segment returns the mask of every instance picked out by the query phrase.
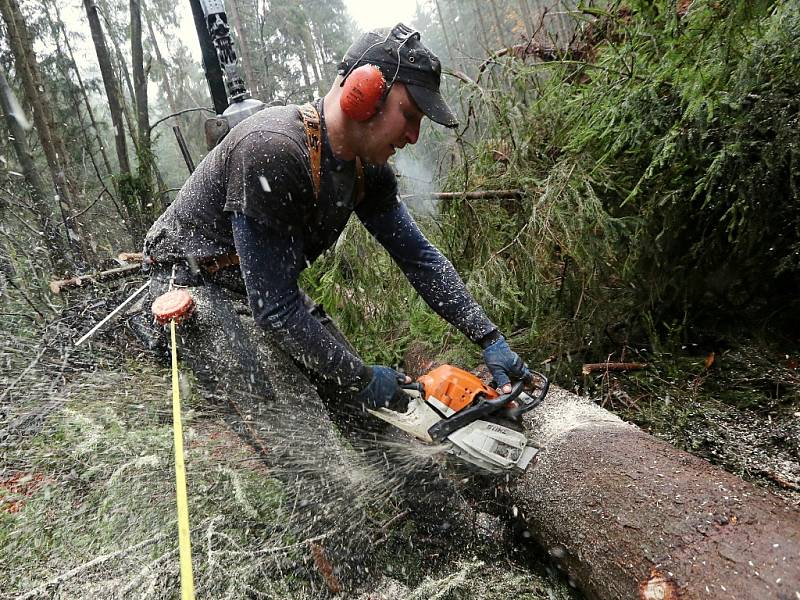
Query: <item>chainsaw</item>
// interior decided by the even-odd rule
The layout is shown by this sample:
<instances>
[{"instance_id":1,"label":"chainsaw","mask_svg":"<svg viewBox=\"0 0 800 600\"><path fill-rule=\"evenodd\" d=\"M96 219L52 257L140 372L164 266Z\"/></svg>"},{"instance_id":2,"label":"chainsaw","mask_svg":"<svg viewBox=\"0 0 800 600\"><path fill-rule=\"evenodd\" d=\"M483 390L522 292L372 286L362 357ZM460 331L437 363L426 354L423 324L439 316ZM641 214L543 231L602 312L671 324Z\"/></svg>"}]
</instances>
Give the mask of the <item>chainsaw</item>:
<instances>
[{"instance_id":1,"label":"chainsaw","mask_svg":"<svg viewBox=\"0 0 800 600\"><path fill-rule=\"evenodd\" d=\"M446 444L449 452L464 461L494 473L512 470L525 471L537 451L524 434L520 416L541 404L550 386L547 378L538 373L533 373L540 381L537 392L530 396L525 390L525 384L533 381L533 375L526 381L516 381L510 393L502 395L482 382L477 376L450 365L442 365L422 376L414 383L401 386L408 401L406 409L399 411L387 408L369 409L370 413L428 444Z\"/></svg>"}]
</instances>

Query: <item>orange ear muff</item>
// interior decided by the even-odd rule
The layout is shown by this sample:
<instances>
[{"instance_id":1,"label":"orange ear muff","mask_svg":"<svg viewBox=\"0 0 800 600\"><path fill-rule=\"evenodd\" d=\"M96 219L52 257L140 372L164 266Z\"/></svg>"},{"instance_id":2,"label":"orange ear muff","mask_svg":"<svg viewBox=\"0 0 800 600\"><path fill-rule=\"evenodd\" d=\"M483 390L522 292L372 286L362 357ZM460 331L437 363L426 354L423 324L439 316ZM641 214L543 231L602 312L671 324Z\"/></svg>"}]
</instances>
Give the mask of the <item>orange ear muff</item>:
<instances>
[{"instance_id":1,"label":"orange ear muff","mask_svg":"<svg viewBox=\"0 0 800 600\"><path fill-rule=\"evenodd\" d=\"M343 85L342 94L340 98L340 107L346 116L357 121L364 121L372 117L377 111L384 96L386 89L385 79L379 68L370 64L365 64L352 71L347 77Z\"/></svg>"}]
</instances>

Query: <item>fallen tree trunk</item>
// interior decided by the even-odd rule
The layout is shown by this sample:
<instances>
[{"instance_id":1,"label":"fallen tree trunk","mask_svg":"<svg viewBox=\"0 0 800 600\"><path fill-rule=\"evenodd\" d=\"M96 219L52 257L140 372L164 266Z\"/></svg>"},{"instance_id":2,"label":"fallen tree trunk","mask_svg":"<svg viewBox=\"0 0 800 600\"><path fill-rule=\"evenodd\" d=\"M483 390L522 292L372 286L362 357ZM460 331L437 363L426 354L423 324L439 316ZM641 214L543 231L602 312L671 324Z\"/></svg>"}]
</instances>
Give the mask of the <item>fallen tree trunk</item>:
<instances>
[{"instance_id":1,"label":"fallen tree trunk","mask_svg":"<svg viewBox=\"0 0 800 600\"><path fill-rule=\"evenodd\" d=\"M646 433L597 406L563 390L554 389L543 404L526 416L531 439L542 448L527 472L509 482L505 493L526 528L589 597L607 600L636 598L647 599L800 599L800 512L778 497Z\"/></svg>"}]
</instances>

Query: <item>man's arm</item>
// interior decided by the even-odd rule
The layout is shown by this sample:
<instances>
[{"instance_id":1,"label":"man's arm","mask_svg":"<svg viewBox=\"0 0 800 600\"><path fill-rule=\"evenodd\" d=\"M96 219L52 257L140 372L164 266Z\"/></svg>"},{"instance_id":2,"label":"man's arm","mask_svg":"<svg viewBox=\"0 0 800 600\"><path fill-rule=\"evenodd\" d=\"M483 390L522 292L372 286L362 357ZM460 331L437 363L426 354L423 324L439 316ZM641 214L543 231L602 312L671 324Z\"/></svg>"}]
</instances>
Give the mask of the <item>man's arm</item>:
<instances>
[{"instance_id":1,"label":"man's arm","mask_svg":"<svg viewBox=\"0 0 800 600\"><path fill-rule=\"evenodd\" d=\"M375 238L384 246L428 305L438 314L483 348L484 361L491 372L496 384L503 394L511 391L511 379L526 379L531 375L524 362L508 345L505 339L467 290L463 282L451 264L423 235L403 204L398 201L386 211L377 211L365 217L362 221Z\"/></svg>"},{"instance_id":2,"label":"man's arm","mask_svg":"<svg viewBox=\"0 0 800 600\"><path fill-rule=\"evenodd\" d=\"M231 219L234 241L247 291L249 303L256 323L273 334L284 349L296 360L343 387L363 388L371 377L370 369L331 335L329 331L307 311L302 294L297 284L297 279L302 269L303 254L302 244L298 238L270 227L246 215L233 213Z\"/></svg>"},{"instance_id":3,"label":"man's arm","mask_svg":"<svg viewBox=\"0 0 800 600\"><path fill-rule=\"evenodd\" d=\"M424 300L435 312L458 329L474 342L485 348L502 337L495 326L467 290L462 280L450 262L425 237L403 204L397 201L389 210L371 214L363 219L364 225L389 253Z\"/></svg>"}]
</instances>

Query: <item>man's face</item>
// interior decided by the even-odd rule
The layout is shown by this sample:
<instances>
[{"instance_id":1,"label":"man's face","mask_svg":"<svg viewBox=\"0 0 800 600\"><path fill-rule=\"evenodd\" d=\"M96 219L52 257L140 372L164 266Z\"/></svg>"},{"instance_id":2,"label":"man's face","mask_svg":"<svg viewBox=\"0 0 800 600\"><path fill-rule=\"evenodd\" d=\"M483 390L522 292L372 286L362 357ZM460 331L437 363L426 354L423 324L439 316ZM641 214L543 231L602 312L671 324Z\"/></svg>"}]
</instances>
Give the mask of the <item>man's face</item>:
<instances>
[{"instance_id":1,"label":"man's face","mask_svg":"<svg viewBox=\"0 0 800 600\"><path fill-rule=\"evenodd\" d=\"M419 136L420 125L423 115L408 92L405 85L399 82L395 82L385 101L375 116L365 123L367 129L361 153L362 157L372 164L384 165L397 149L402 148L408 143L415 144Z\"/></svg>"}]
</instances>

